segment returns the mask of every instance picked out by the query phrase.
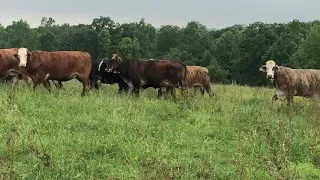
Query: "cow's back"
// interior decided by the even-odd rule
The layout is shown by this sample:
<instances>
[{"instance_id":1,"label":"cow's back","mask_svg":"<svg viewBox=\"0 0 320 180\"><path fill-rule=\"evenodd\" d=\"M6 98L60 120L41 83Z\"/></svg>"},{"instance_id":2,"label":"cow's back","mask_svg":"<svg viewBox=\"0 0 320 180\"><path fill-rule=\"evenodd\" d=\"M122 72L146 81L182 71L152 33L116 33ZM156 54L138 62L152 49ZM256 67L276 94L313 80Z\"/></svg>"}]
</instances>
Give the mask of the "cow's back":
<instances>
[{"instance_id":1,"label":"cow's back","mask_svg":"<svg viewBox=\"0 0 320 180\"><path fill-rule=\"evenodd\" d=\"M288 91L294 92L294 95L299 96L301 96L310 97L320 92L320 70L310 69L293 69L285 67L279 67L277 74L278 77L275 79L276 87L277 88L283 91L290 92Z\"/></svg>"},{"instance_id":2,"label":"cow's back","mask_svg":"<svg viewBox=\"0 0 320 180\"><path fill-rule=\"evenodd\" d=\"M17 61L13 61L13 57L15 53L16 53L18 49L16 48L12 48L8 49L0 49L0 77L4 77L7 71L11 69L16 69L18 67L18 63Z\"/></svg>"},{"instance_id":3,"label":"cow's back","mask_svg":"<svg viewBox=\"0 0 320 180\"><path fill-rule=\"evenodd\" d=\"M57 51L53 52L39 51L32 51L32 54L27 66L28 71L32 73L32 74L41 72L42 73L49 74L50 79L63 80L69 80L71 75L75 74L75 73L79 74L83 76L89 76L91 71L92 65L92 58L90 54L86 52L74 51Z\"/></svg>"},{"instance_id":4,"label":"cow's back","mask_svg":"<svg viewBox=\"0 0 320 180\"><path fill-rule=\"evenodd\" d=\"M183 64L179 62L168 60L148 60L145 67L144 71L146 78L149 83L156 84L160 84L163 80L167 80L174 84L176 84L180 81L185 79L184 78L186 71L186 66Z\"/></svg>"}]
</instances>

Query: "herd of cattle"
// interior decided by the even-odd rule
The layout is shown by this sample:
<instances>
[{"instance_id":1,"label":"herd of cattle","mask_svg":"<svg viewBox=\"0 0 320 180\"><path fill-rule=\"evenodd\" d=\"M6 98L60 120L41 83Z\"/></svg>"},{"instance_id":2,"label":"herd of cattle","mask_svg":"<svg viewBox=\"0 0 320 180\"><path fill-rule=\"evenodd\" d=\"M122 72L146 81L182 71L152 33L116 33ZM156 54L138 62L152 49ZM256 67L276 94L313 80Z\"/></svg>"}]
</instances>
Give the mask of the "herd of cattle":
<instances>
[{"instance_id":1,"label":"herd of cattle","mask_svg":"<svg viewBox=\"0 0 320 180\"><path fill-rule=\"evenodd\" d=\"M76 51L57 51L53 52L41 51L34 51L30 52L27 48L12 48L8 49L0 49L0 78L5 81L10 81L15 83L19 80L25 81L29 86L33 85L33 89L42 84L51 92L50 80L59 89L63 88L62 82L75 78L80 81L83 85L82 95L86 95L91 88L96 88L98 91L102 83L107 84L113 84L117 83L119 87L118 93L133 91L131 92L138 96L141 88L145 89L150 87L158 89L158 97L168 93L172 95L175 101L175 89L180 88L183 95L187 89L194 88L194 90L200 89L203 95L205 90L212 98L214 95L211 86L209 72L207 68L198 66L187 66L180 62L172 60L156 60L136 59L124 60L119 54L113 54L109 61L101 61L98 63L94 63L90 54L86 52ZM294 96L311 97L318 97L320 92L320 70L310 69L293 69L288 67L278 66L273 60L269 60L259 70L266 73L269 80L274 84L276 89L271 101L282 100L287 100L288 104L292 104Z\"/></svg>"},{"instance_id":2,"label":"herd of cattle","mask_svg":"<svg viewBox=\"0 0 320 180\"><path fill-rule=\"evenodd\" d=\"M183 94L187 88L191 88L200 89L203 95L205 90L210 96L214 96L211 86L209 73L207 68L198 66L187 66L180 62L171 60L153 60L137 59L123 60L121 56L117 54L113 54L110 61L102 61L98 63L94 63L90 54L86 52L76 51L57 51L53 52L41 51L30 51L26 48L11 48L9 49L0 49L0 77L5 81L10 81L15 83L19 80L25 81L30 87L32 84L34 89L41 84L51 92L51 88L50 81L53 82L58 89L62 88L62 82L75 78L80 81L83 85L82 95L86 95L91 88L95 88L99 90L101 83L110 84L118 83L119 87L119 93L132 91L135 95L139 95L139 91L141 88L145 89L150 87L158 89L158 98L165 93L170 93L175 100L175 88L180 88Z\"/></svg>"}]
</instances>

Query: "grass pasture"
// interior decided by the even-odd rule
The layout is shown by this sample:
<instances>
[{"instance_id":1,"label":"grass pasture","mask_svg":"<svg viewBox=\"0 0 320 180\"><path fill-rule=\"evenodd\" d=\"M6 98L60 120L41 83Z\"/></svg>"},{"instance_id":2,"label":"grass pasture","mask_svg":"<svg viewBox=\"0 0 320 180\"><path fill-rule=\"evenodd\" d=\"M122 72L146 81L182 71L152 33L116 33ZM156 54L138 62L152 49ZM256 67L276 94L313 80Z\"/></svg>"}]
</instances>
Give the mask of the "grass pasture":
<instances>
[{"instance_id":1,"label":"grass pasture","mask_svg":"<svg viewBox=\"0 0 320 180\"><path fill-rule=\"evenodd\" d=\"M178 94L177 103L169 99L156 99L156 95L152 88L141 92L139 99L124 95L117 95L117 85L103 85L99 94L92 90L88 97L81 97L81 84L75 81L64 83L64 90L57 92L53 86L54 92L50 94L41 85L37 88L35 93L24 86L14 87L2 85L0 89L0 179L188 179L320 179L320 102L311 99L295 98L295 105L287 108L286 104L278 101L272 107L271 100L273 89L230 85L213 85L215 97L210 99L208 95L183 98Z\"/></svg>"}]
</instances>

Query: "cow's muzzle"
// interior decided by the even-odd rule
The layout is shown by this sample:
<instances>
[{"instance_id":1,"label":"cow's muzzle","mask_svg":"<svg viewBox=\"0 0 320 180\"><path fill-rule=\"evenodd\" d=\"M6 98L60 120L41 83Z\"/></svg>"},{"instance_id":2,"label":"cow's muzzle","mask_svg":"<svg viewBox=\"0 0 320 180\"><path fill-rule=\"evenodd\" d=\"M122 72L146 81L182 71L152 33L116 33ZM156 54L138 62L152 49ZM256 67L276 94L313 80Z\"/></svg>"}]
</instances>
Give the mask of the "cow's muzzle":
<instances>
[{"instance_id":1,"label":"cow's muzzle","mask_svg":"<svg viewBox=\"0 0 320 180\"><path fill-rule=\"evenodd\" d=\"M106 68L105 71L109 73L113 72L112 71L112 69L108 68Z\"/></svg>"},{"instance_id":2,"label":"cow's muzzle","mask_svg":"<svg viewBox=\"0 0 320 180\"><path fill-rule=\"evenodd\" d=\"M267 75L268 80L269 79L273 79L273 76L269 74L270 75Z\"/></svg>"},{"instance_id":3,"label":"cow's muzzle","mask_svg":"<svg viewBox=\"0 0 320 180\"><path fill-rule=\"evenodd\" d=\"M106 68L105 71L109 73L113 73L118 74L121 72L117 71L113 71L112 69Z\"/></svg>"},{"instance_id":4,"label":"cow's muzzle","mask_svg":"<svg viewBox=\"0 0 320 180\"><path fill-rule=\"evenodd\" d=\"M19 67L26 67L26 64L24 63L19 63Z\"/></svg>"}]
</instances>

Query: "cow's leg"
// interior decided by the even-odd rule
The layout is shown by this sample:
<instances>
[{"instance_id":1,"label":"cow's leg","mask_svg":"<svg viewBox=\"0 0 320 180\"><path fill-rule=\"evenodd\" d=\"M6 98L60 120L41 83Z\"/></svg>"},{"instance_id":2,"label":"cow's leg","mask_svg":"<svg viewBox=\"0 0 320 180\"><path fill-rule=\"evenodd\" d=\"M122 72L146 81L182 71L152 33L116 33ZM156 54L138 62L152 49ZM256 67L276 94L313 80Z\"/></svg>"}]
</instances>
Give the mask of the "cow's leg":
<instances>
[{"instance_id":1,"label":"cow's leg","mask_svg":"<svg viewBox=\"0 0 320 180\"><path fill-rule=\"evenodd\" d=\"M134 87L132 91L132 93L135 97L139 97L139 94L140 90L141 89L137 88Z\"/></svg>"},{"instance_id":2,"label":"cow's leg","mask_svg":"<svg viewBox=\"0 0 320 180\"><path fill-rule=\"evenodd\" d=\"M208 85L206 85L203 87L201 89L202 94L204 95L204 88L205 90L208 94L210 97L214 97L214 94L210 86L210 84Z\"/></svg>"},{"instance_id":3,"label":"cow's leg","mask_svg":"<svg viewBox=\"0 0 320 180\"><path fill-rule=\"evenodd\" d=\"M187 91L187 84L183 81L179 81L178 86L179 87L181 88L181 93L184 97L188 92Z\"/></svg>"},{"instance_id":4,"label":"cow's leg","mask_svg":"<svg viewBox=\"0 0 320 180\"><path fill-rule=\"evenodd\" d=\"M37 74L33 80L33 89L35 92L35 89L38 85L42 83L47 83L43 81L46 81L46 76L43 74Z\"/></svg>"},{"instance_id":5,"label":"cow's leg","mask_svg":"<svg viewBox=\"0 0 320 180\"><path fill-rule=\"evenodd\" d=\"M83 78L82 82L83 84L83 90L81 95L83 96L87 95L87 94L90 89L90 79L88 78Z\"/></svg>"},{"instance_id":6,"label":"cow's leg","mask_svg":"<svg viewBox=\"0 0 320 180\"><path fill-rule=\"evenodd\" d=\"M196 94L197 92L198 86L194 86L193 88L194 92L192 93Z\"/></svg>"},{"instance_id":7,"label":"cow's leg","mask_svg":"<svg viewBox=\"0 0 320 180\"><path fill-rule=\"evenodd\" d=\"M157 97L158 99L162 97L164 93L163 87L160 87L157 93ZM167 89L166 90L167 92ZM165 94L166 94L166 93L165 92Z\"/></svg>"},{"instance_id":8,"label":"cow's leg","mask_svg":"<svg viewBox=\"0 0 320 180\"><path fill-rule=\"evenodd\" d=\"M49 81L50 80L47 80L43 82L43 86L51 93L51 85Z\"/></svg>"},{"instance_id":9,"label":"cow's leg","mask_svg":"<svg viewBox=\"0 0 320 180\"><path fill-rule=\"evenodd\" d=\"M18 81L18 75L16 74L17 75L12 76L10 80L13 86L16 86Z\"/></svg>"},{"instance_id":10,"label":"cow's leg","mask_svg":"<svg viewBox=\"0 0 320 180\"><path fill-rule=\"evenodd\" d=\"M171 94L174 101L175 103L176 101L176 92L174 86L169 86L168 89L169 89Z\"/></svg>"},{"instance_id":11,"label":"cow's leg","mask_svg":"<svg viewBox=\"0 0 320 180\"><path fill-rule=\"evenodd\" d=\"M61 81L57 81L57 84L53 79L52 81L57 89L61 90L63 86ZM50 83L48 80L49 84L50 84Z\"/></svg>"},{"instance_id":12,"label":"cow's leg","mask_svg":"<svg viewBox=\"0 0 320 180\"><path fill-rule=\"evenodd\" d=\"M134 79L136 80L132 81L133 88L132 93L135 97L139 97L140 87L141 80L139 79Z\"/></svg>"},{"instance_id":13,"label":"cow's leg","mask_svg":"<svg viewBox=\"0 0 320 180\"><path fill-rule=\"evenodd\" d=\"M129 86L125 83L118 82L118 88L119 86L118 93L118 94L122 94L122 93L130 91L129 90Z\"/></svg>"},{"instance_id":14,"label":"cow's leg","mask_svg":"<svg viewBox=\"0 0 320 180\"><path fill-rule=\"evenodd\" d=\"M287 105L290 106L292 103L293 105L293 93L288 93L287 101Z\"/></svg>"},{"instance_id":15,"label":"cow's leg","mask_svg":"<svg viewBox=\"0 0 320 180\"><path fill-rule=\"evenodd\" d=\"M272 98L272 103L274 103L278 98L276 94L274 94Z\"/></svg>"},{"instance_id":16,"label":"cow's leg","mask_svg":"<svg viewBox=\"0 0 320 180\"><path fill-rule=\"evenodd\" d=\"M61 81L58 81L58 89L62 89L63 87L63 85Z\"/></svg>"}]
</instances>

